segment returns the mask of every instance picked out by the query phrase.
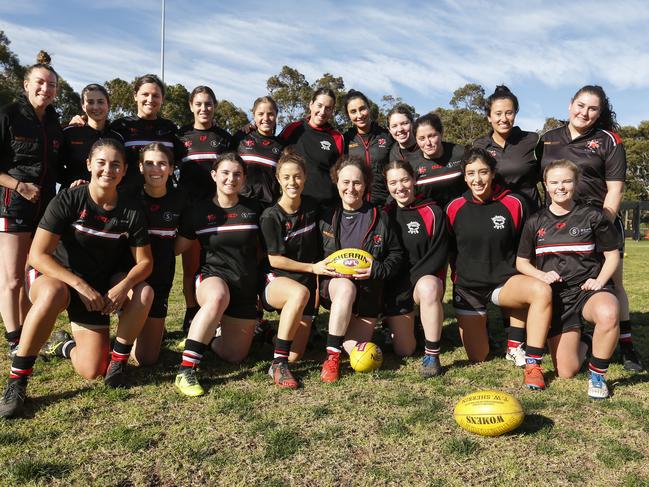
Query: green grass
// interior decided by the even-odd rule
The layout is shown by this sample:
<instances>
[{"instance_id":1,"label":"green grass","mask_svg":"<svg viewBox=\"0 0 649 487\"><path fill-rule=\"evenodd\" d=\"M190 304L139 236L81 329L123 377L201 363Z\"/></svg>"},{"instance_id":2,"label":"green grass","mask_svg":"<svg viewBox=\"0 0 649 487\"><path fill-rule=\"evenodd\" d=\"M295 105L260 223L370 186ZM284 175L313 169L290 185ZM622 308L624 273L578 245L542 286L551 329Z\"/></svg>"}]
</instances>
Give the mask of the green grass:
<instances>
[{"instance_id":1,"label":"green grass","mask_svg":"<svg viewBox=\"0 0 649 487\"><path fill-rule=\"evenodd\" d=\"M446 295L447 318L442 342L444 375L427 381L419 377L420 355L400 361L386 349L386 364L376 374L354 375L345 363L341 382L323 385L318 378L325 345L319 342L294 369L303 387L296 391L278 390L265 375L273 349L268 345L256 345L249 359L240 366L225 365L208 353L200 373L208 393L202 398L186 399L176 394L172 384L179 358L177 343L183 311L181 291L175 286L170 304L169 333L159 366L133 371L135 385L127 390L110 390L97 381L86 381L75 374L67 360L39 361L30 386L26 418L0 422L0 485L182 486L187 485L281 486L290 485L400 485L454 486L475 485L564 485L649 486L649 374L631 375L614 362L608 375L614 394L610 401L592 402L586 398L586 375L580 374L573 380L553 379L551 362L544 362L551 379L548 390L537 394L521 387L522 373L499 355L487 364L469 365L459 341L456 323ZM518 396L528 416L518 431L496 438L479 437L459 429L452 416L454 405L461 396L481 388L496 388ZM649 242L627 242L626 275L637 348L649 364L649 286ZM497 340L503 338L499 312L491 315ZM6 371L9 365L4 344L1 349L0 368ZM318 320L318 328L325 328L326 314Z\"/></svg>"}]
</instances>

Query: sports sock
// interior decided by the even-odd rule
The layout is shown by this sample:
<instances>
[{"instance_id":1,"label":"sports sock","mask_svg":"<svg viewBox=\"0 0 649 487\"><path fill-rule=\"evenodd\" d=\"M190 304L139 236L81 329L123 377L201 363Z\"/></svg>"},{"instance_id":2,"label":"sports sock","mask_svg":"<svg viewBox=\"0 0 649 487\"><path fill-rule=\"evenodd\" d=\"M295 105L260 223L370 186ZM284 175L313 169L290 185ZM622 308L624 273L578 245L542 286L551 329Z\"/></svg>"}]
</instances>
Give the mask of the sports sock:
<instances>
[{"instance_id":1,"label":"sports sock","mask_svg":"<svg viewBox=\"0 0 649 487\"><path fill-rule=\"evenodd\" d=\"M117 362L127 362L129 358L133 345L131 344L123 344L116 340L115 340L112 351L111 356L111 360Z\"/></svg>"},{"instance_id":2,"label":"sports sock","mask_svg":"<svg viewBox=\"0 0 649 487\"><path fill-rule=\"evenodd\" d=\"M189 339L187 339L185 343L185 348L183 352L181 364L179 368L179 373L186 369L195 368L199 365L203 357L203 355L207 347L207 345L197 341Z\"/></svg>"},{"instance_id":3,"label":"sports sock","mask_svg":"<svg viewBox=\"0 0 649 487\"><path fill-rule=\"evenodd\" d=\"M607 371L610 363L610 359L601 359L594 356L591 356L589 363L589 370L593 373L604 375Z\"/></svg>"},{"instance_id":4,"label":"sports sock","mask_svg":"<svg viewBox=\"0 0 649 487\"><path fill-rule=\"evenodd\" d=\"M526 364L536 364L540 365L542 361L544 350L544 348L533 347L526 344L525 347L525 354Z\"/></svg>"},{"instance_id":5,"label":"sports sock","mask_svg":"<svg viewBox=\"0 0 649 487\"><path fill-rule=\"evenodd\" d=\"M625 320L620 322L620 332L619 341L620 345L623 350L628 350L633 348L631 326L630 320Z\"/></svg>"},{"instance_id":6,"label":"sports sock","mask_svg":"<svg viewBox=\"0 0 649 487\"><path fill-rule=\"evenodd\" d=\"M5 332L5 337L7 341L10 348L13 349L18 346L22 329L22 325L18 329L11 332Z\"/></svg>"},{"instance_id":7,"label":"sports sock","mask_svg":"<svg viewBox=\"0 0 649 487\"><path fill-rule=\"evenodd\" d=\"M9 378L14 380L25 379L29 378L33 371L33 367L35 363L37 356L15 356L12 361Z\"/></svg>"},{"instance_id":8,"label":"sports sock","mask_svg":"<svg viewBox=\"0 0 649 487\"><path fill-rule=\"evenodd\" d=\"M440 353L440 348L439 341L433 341L425 340L425 355L428 355L438 357Z\"/></svg>"},{"instance_id":9,"label":"sports sock","mask_svg":"<svg viewBox=\"0 0 649 487\"><path fill-rule=\"evenodd\" d=\"M71 352L74 347L76 347L76 342L73 340L69 340L65 342L61 348L61 356L64 358L68 358L68 360L71 356Z\"/></svg>"},{"instance_id":10,"label":"sports sock","mask_svg":"<svg viewBox=\"0 0 649 487\"><path fill-rule=\"evenodd\" d=\"M342 350L342 346L344 341L344 336L339 336L333 335L329 333L327 336L327 345L326 349L328 354L340 354Z\"/></svg>"},{"instance_id":11,"label":"sports sock","mask_svg":"<svg viewBox=\"0 0 649 487\"><path fill-rule=\"evenodd\" d=\"M292 344L292 340L285 340L277 338L275 342L274 356L273 361L274 364L281 363L287 363L288 361L290 349Z\"/></svg>"},{"instance_id":12,"label":"sports sock","mask_svg":"<svg viewBox=\"0 0 649 487\"><path fill-rule=\"evenodd\" d=\"M508 329L508 343L507 345L508 349L517 348L523 344L525 340L526 336L526 332L525 328L519 328L511 326Z\"/></svg>"}]
</instances>

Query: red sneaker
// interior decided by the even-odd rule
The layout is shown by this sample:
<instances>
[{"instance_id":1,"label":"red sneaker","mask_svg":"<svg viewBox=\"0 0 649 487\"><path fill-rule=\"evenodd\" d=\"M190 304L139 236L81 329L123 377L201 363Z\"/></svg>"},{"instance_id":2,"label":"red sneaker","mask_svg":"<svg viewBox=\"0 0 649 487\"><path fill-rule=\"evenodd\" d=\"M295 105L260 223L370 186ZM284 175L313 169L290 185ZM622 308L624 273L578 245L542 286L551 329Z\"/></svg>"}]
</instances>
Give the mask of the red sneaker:
<instances>
[{"instance_id":1,"label":"red sneaker","mask_svg":"<svg viewBox=\"0 0 649 487\"><path fill-rule=\"evenodd\" d=\"M338 380L340 375L340 363L339 365L340 353L328 353L328 357L323 364L321 374L321 378L322 382L334 382Z\"/></svg>"},{"instance_id":2,"label":"red sneaker","mask_svg":"<svg viewBox=\"0 0 649 487\"><path fill-rule=\"evenodd\" d=\"M529 363L525 365L524 374L524 383L529 389L536 390L545 390L545 385L543 371L540 365L536 363L530 364Z\"/></svg>"},{"instance_id":3,"label":"red sneaker","mask_svg":"<svg viewBox=\"0 0 649 487\"><path fill-rule=\"evenodd\" d=\"M287 363L283 362L279 363L273 363L270 367L268 373L273 379L274 383L280 387L283 388L297 389L299 385L297 381L293 376L289 368Z\"/></svg>"}]
</instances>

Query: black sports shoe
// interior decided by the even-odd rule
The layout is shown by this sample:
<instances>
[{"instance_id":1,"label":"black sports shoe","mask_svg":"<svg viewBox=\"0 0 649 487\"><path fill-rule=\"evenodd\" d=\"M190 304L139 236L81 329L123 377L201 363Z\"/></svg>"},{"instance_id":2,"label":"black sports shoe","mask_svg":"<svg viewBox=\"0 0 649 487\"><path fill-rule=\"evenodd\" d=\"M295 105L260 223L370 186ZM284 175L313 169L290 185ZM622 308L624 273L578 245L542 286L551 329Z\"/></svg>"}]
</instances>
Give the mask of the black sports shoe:
<instances>
[{"instance_id":1,"label":"black sports shoe","mask_svg":"<svg viewBox=\"0 0 649 487\"><path fill-rule=\"evenodd\" d=\"M2 398L0 401L0 417L9 418L21 415L23 411L26 396L27 378L21 378L19 379L9 379Z\"/></svg>"},{"instance_id":2,"label":"black sports shoe","mask_svg":"<svg viewBox=\"0 0 649 487\"><path fill-rule=\"evenodd\" d=\"M637 373L644 371L644 367L642 363L640 358L635 350L631 347L622 347L621 352L621 359L623 366L625 370Z\"/></svg>"},{"instance_id":3,"label":"black sports shoe","mask_svg":"<svg viewBox=\"0 0 649 487\"><path fill-rule=\"evenodd\" d=\"M11 359L13 359L15 355L16 355L18 351L19 345L18 343L11 343L9 344L8 357Z\"/></svg>"},{"instance_id":4,"label":"black sports shoe","mask_svg":"<svg viewBox=\"0 0 649 487\"><path fill-rule=\"evenodd\" d=\"M127 361L117 361L111 360L109 365L104 379L104 383L108 386L114 388L118 388L125 387L127 383L126 379L126 375Z\"/></svg>"},{"instance_id":5,"label":"black sports shoe","mask_svg":"<svg viewBox=\"0 0 649 487\"><path fill-rule=\"evenodd\" d=\"M64 344L72 339L70 335L63 330L59 330L51 334L50 338L41 350L40 354L43 359L48 360L54 357L59 357L63 358L63 354L62 352Z\"/></svg>"}]
</instances>

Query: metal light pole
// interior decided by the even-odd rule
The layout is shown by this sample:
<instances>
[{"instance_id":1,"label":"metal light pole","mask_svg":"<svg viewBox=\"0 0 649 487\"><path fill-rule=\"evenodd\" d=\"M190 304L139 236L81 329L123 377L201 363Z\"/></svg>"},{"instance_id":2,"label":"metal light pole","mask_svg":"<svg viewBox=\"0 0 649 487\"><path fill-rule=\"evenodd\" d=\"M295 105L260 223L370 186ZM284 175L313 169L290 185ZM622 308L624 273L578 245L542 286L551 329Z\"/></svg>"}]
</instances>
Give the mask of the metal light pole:
<instances>
[{"instance_id":1,"label":"metal light pole","mask_svg":"<svg viewBox=\"0 0 649 487\"><path fill-rule=\"evenodd\" d=\"M161 79L164 83L164 50L165 28L165 0L161 0L161 40L160 63L160 69Z\"/></svg>"}]
</instances>

